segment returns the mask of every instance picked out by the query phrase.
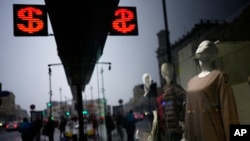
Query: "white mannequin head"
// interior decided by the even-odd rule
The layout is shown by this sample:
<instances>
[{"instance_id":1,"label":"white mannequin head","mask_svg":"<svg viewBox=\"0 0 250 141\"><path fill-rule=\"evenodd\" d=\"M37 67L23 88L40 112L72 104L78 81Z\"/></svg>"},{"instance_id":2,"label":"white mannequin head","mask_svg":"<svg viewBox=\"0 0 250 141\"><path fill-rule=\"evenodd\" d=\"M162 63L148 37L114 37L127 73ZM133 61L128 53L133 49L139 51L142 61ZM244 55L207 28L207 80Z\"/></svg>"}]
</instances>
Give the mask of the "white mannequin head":
<instances>
[{"instance_id":1,"label":"white mannequin head","mask_svg":"<svg viewBox=\"0 0 250 141\"><path fill-rule=\"evenodd\" d=\"M146 73L144 73L142 77L142 79L144 86L144 92L145 92L144 96L146 96L150 89L150 88L152 81L150 74Z\"/></svg>"},{"instance_id":2,"label":"white mannequin head","mask_svg":"<svg viewBox=\"0 0 250 141\"><path fill-rule=\"evenodd\" d=\"M152 81L150 74L146 73L144 73L142 77L142 80L145 87L149 89Z\"/></svg>"},{"instance_id":3,"label":"white mannequin head","mask_svg":"<svg viewBox=\"0 0 250 141\"><path fill-rule=\"evenodd\" d=\"M208 75L213 69L214 71L214 67L212 62L215 60L218 55L218 49L216 45L212 42L208 40L203 40L199 45L196 51L195 56L199 61L199 64L202 71L201 72L198 76L200 77L204 77Z\"/></svg>"},{"instance_id":4,"label":"white mannequin head","mask_svg":"<svg viewBox=\"0 0 250 141\"><path fill-rule=\"evenodd\" d=\"M205 40L201 42L198 47L195 54L196 58L203 62L211 62L215 60L218 55L218 49L216 45L212 42L208 40Z\"/></svg>"},{"instance_id":5,"label":"white mannequin head","mask_svg":"<svg viewBox=\"0 0 250 141\"><path fill-rule=\"evenodd\" d=\"M161 74L163 79L165 79L167 85L171 84L171 83L173 79L174 68L172 64L168 63L163 63L161 66Z\"/></svg>"}]
</instances>

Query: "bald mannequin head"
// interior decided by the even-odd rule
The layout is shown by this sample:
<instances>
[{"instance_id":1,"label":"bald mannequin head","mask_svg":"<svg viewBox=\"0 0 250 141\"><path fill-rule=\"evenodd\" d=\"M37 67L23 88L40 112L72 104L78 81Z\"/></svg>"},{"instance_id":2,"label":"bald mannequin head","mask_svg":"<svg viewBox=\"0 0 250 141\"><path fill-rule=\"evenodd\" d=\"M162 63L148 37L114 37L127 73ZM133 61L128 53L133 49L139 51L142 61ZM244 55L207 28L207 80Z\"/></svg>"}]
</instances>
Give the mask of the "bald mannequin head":
<instances>
[{"instance_id":1,"label":"bald mannequin head","mask_svg":"<svg viewBox=\"0 0 250 141\"><path fill-rule=\"evenodd\" d=\"M165 79L167 85L171 84L172 80L173 80L174 68L172 64L170 63L163 63L161 66L161 74L163 79Z\"/></svg>"},{"instance_id":2,"label":"bald mannequin head","mask_svg":"<svg viewBox=\"0 0 250 141\"><path fill-rule=\"evenodd\" d=\"M217 46L212 42L208 40L205 40L201 42L198 47L195 54L195 59L196 57L199 61L199 64L201 69L201 73L199 73L198 77L204 77L211 73L211 71L215 69L215 65L214 67L213 62L218 56L219 52Z\"/></svg>"},{"instance_id":3,"label":"bald mannequin head","mask_svg":"<svg viewBox=\"0 0 250 141\"><path fill-rule=\"evenodd\" d=\"M216 45L211 41L207 40L205 40L201 42L198 47L195 54L196 58L200 60L201 61L206 61L211 62L215 60L218 55L218 49Z\"/></svg>"}]
</instances>

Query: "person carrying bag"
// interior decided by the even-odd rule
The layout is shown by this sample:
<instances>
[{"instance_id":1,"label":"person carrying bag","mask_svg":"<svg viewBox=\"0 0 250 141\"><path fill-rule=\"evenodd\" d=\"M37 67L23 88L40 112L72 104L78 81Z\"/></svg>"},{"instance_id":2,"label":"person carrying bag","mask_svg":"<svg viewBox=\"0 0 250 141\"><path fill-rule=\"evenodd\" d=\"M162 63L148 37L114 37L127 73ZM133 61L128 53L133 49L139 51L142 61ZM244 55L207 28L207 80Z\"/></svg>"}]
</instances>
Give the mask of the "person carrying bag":
<instances>
[{"instance_id":1,"label":"person carrying bag","mask_svg":"<svg viewBox=\"0 0 250 141\"><path fill-rule=\"evenodd\" d=\"M73 125L72 121L68 121L66 125L64 134L65 136L66 141L71 141L73 136Z\"/></svg>"}]
</instances>

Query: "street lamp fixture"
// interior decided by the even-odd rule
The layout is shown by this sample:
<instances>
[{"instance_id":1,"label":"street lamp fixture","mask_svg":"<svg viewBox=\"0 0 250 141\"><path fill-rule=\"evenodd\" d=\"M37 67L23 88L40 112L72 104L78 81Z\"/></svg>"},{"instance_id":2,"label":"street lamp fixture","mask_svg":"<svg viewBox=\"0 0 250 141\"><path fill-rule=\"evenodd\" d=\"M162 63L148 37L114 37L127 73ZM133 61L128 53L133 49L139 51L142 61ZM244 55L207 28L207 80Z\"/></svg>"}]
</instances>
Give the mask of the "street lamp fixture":
<instances>
[{"instance_id":1,"label":"street lamp fixture","mask_svg":"<svg viewBox=\"0 0 250 141\"><path fill-rule=\"evenodd\" d=\"M90 63L93 64L98 64L96 65L101 64L105 64L109 65L108 70L111 70L111 62L96 62L94 63Z\"/></svg>"}]
</instances>

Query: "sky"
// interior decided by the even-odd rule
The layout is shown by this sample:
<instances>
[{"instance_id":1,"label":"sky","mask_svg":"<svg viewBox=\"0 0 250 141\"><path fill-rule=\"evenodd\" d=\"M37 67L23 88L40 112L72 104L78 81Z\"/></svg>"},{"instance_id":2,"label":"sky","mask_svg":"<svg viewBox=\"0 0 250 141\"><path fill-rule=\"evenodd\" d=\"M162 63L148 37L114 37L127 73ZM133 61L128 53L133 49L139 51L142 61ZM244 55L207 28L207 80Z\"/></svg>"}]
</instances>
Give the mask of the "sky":
<instances>
[{"instance_id":1,"label":"sky","mask_svg":"<svg viewBox=\"0 0 250 141\"><path fill-rule=\"evenodd\" d=\"M109 105L118 105L118 100L122 99L126 104L133 95L133 88L137 85L142 84L142 74L149 73L157 84L160 85L160 80L156 51L159 46L157 35L158 32L165 29L163 17L162 0L120 0L119 6L131 6L136 7L139 36L108 36L105 45L102 55L99 62L112 62L112 68L108 71L108 65L98 65L98 72L96 66L90 81L86 86L83 96L84 99L91 99L92 93L94 98L103 97L101 92L102 86L102 75L105 96ZM57 52L57 47L53 36L39 37L15 37L13 33L13 4L44 4L44 0L0 0L0 83L2 83L2 90L12 91L15 95L15 102L28 112L31 104L36 104L36 110L42 110L46 108L46 104L49 100L49 85L48 64L61 63L60 59ZM221 21L230 18L240 8L249 3L248 0L166 0L166 4L168 24L170 35L170 41L172 44L193 28L195 24L199 23L200 19L217 20ZM52 73L51 79L52 93L52 100L59 101L71 100L72 96L65 74L63 67L59 65L51 67ZM49 33L53 33L49 22L48 21ZM103 75L100 74L102 68L103 70ZM99 77L99 84L97 77L97 72ZM98 84L99 86L99 95L98 92Z\"/></svg>"}]
</instances>

